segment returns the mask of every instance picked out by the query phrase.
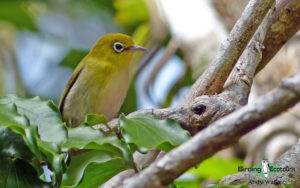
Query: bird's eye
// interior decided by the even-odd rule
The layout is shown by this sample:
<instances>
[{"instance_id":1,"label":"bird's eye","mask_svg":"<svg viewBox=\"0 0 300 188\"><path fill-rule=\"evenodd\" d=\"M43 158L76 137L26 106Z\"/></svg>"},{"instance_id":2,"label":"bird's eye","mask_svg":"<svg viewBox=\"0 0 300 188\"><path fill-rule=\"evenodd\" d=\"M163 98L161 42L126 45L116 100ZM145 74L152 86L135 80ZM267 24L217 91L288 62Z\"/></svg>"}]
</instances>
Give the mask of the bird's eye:
<instances>
[{"instance_id":1,"label":"bird's eye","mask_svg":"<svg viewBox=\"0 0 300 188\"><path fill-rule=\"evenodd\" d=\"M113 48L115 52L119 53L123 51L124 49L124 48L123 44L119 42L115 42L113 45Z\"/></svg>"}]
</instances>

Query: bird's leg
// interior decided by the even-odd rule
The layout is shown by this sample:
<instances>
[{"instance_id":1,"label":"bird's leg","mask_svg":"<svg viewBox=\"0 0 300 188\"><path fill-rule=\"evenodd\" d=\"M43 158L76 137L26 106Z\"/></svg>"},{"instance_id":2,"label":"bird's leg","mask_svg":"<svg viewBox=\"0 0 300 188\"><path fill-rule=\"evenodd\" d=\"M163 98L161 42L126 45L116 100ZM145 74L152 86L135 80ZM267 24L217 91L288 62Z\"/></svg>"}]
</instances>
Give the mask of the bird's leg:
<instances>
[{"instance_id":1,"label":"bird's leg","mask_svg":"<svg viewBox=\"0 0 300 188\"><path fill-rule=\"evenodd\" d=\"M107 122L103 124L108 128L110 132L113 132L112 128L109 126Z\"/></svg>"}]
</instances>

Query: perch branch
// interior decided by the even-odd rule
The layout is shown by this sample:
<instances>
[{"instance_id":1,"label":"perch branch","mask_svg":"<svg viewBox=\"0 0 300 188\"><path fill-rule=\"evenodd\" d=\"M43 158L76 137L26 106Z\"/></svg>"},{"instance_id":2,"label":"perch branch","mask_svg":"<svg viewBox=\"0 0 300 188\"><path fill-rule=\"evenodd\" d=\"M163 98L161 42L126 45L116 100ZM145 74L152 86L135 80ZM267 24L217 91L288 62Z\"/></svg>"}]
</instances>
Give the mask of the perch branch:
<instances>
[{"instance_id":1,"label":"perch branch","mask_svg":"<svg viewBox=\"0 0 300 188\"><path fill-rule=\"evenodd\" d=\"M260 125L269 119L279 114L300 101L300 74L284 79L279 87L259 99L254 103L248 105L213 123L208 127L194 136L193 138L171 151L161 159L153 163L147 168L139 173L123 182L123 186L132 188L137 187L152 187L150 188L166 186L183 173L190 168L216 153L218 151L229 146L238 141L239 138Z\"/></svg>"}]
</instances>

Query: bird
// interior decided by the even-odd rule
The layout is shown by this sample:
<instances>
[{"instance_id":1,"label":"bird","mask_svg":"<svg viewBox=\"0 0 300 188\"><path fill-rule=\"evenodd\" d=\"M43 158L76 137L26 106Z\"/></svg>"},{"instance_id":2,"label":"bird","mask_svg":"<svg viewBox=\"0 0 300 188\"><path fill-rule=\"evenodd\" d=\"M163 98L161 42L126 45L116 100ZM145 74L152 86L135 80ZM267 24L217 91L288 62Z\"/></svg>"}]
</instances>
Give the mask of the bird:
<instances>
[{"instance_id":1,"label":"bird","mask_svg":"<svg viewBox=\"0 0 300 188\"><path fill-rule=\"evenodd\" d=\"M127 35L119 33L111 33L105 35L99 39L86 56L80 62L75 69L64 90L59 103L59 109L62 115L63 121L70 127L77 127L85 120L85 116L91 113L98 114L102 114L106 116L107 120L111 120L116 116L124 100L131 80L131 65L134 54L139 51L147 51L146 48L136 45L132 39Z\"/></svg>"}]
</instances>

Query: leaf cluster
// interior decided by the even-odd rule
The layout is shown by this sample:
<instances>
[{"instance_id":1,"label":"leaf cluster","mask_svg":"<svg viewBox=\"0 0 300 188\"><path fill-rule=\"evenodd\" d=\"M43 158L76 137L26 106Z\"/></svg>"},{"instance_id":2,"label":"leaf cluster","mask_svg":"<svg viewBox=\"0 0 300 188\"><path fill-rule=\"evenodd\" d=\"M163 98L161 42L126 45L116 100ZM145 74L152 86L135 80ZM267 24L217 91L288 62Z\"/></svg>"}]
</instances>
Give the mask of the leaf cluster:
<instances>
[{"instance_id":1,"label":"leaf cluster","mask_svg":"<svg viewBox=\"0 0 300 188\"><path fill-rule=\"evenodd\" d=\"M133 159L133 153L137 151L142 153L146 153L150 150L156 149L168 151L190 138L190 134L181 128L177 122L171 119L157 120L153 116L143 115L128 118L121 114L120 120L119 137L115 132L105 133L100 129L92 128L97 124L103 124L108 126L105 116L101 115L91 114L87 115L86 120L78 128L68 128L62 121L61 115L55 104L51 101L47 101L43 100L38 97L27 99L20 98L14 95L10 95L0 99L0 187L97 187L104 183L112 177L122 171L136 168ZM77 153L77 155L70 155L70 153Z\"/></svg>"}]
</instances>

